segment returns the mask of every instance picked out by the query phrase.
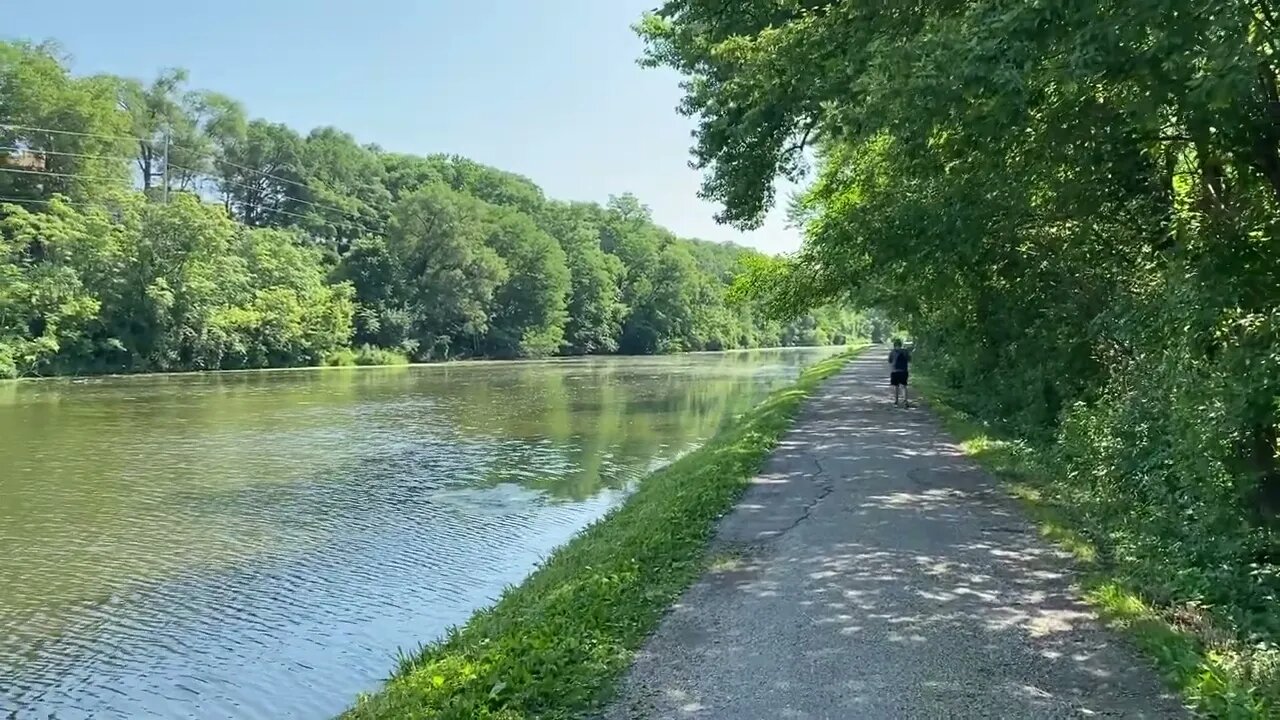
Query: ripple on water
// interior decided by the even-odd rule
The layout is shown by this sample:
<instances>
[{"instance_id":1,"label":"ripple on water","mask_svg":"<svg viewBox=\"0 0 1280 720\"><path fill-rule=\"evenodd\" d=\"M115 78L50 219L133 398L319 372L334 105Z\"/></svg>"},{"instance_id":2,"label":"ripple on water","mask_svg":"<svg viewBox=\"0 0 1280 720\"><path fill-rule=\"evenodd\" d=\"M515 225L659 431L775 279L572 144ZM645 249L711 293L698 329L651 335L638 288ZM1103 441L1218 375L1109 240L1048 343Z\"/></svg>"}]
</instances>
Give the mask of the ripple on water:
<instances>
[{"instance_id":1,"label":"ripple on water","mask_svg":"<svg viewBox=\"0 0 1280 720\"><path fill-rule=\"evenodd\" d=\"M97 381L53 391L43 385L30 403L0 407L0 436L28 427L33 442L0 457L0 718L326 718L387 676L397 650L429 640L520 579L548 552L624 498L629 482L691 446L796 371L793 364L745 375L729 360L702 369L655 376L652 359L630 376L624 363L586 362L545 366L537 373L515 367L369 373L281 373L180 379Z\"/></svg>"}]
</instances>

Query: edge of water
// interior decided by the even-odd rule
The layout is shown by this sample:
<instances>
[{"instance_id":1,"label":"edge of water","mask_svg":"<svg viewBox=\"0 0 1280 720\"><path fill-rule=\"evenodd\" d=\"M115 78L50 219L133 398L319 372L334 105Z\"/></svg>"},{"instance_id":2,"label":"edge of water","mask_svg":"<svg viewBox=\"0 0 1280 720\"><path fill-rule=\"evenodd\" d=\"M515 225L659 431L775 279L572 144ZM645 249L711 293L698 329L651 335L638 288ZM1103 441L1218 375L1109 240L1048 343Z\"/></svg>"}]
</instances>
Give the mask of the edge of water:
<instances>
[{"instance_id":1,"label":"edge of water","mask_svg":"<svg viewBox=\"0 0 1280 720\"><path fill-rule=\"evenodd\" d=\"M398 667L380 690L361 695L343 719L426 717L448 720L521 720L534 717L569 717L600 710L612 694L614 682L629 667L633 654L669 608L712 561L706 550L719 518L731 508L793 421L803 401L868 346L860 343L808 367L795 383L777 390L717 434L702 447L646 477L628 500L557 549L520 584L506 589L495 605L478 610L462 628L451 628L444 637L401 656Z\"/></svg>"}]
</instances>

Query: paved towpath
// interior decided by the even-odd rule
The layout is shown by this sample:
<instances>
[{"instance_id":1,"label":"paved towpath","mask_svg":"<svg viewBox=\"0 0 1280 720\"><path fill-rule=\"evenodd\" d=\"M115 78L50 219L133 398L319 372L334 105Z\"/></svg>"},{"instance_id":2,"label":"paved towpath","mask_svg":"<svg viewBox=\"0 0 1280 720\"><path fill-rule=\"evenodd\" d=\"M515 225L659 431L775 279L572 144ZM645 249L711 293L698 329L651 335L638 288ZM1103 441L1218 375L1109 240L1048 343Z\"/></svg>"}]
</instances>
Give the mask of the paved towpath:
<instances>
[{"instance_id":1,"label":"paved towpath","mask_svg":"<svg viewBox=\"0 0 1280 720\"><path fill-rule=\"evenodd\" d=\"M829 381L809 403L735 510L722 521L715 549L741 558L707 574L684 594L639 655L606 719L689 718L712 720L894 720L914 718L1186 718L1143 657L1102 626L1076 597L1066 556L1042 540L993 481L962 456L925 409L896 410L888 397L886 351L874 348Z\"/></svg>"}]
</instances>

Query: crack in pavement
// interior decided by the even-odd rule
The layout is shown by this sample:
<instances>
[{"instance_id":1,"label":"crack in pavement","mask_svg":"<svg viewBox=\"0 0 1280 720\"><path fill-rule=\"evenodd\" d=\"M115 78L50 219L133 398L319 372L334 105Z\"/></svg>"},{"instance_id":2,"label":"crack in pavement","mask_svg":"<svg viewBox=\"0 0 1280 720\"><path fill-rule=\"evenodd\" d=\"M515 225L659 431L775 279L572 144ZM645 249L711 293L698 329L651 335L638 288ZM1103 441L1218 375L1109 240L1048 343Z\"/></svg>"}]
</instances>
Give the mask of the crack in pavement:
<instances>
[{"instance_id":1,"label":"crack in pavement","mask_svg":"<svg viewBox=\"0 0 1280 720\"><path fill-rule=\"evenodd\" d=\"M820 485L819 491L810 501L806 503L801 513L789 526L778 532L775 538L785 535L810 518L813 510L819 503L834 492L834 481L829 479ZM818 457L814 456L811 459L817 470L813 478L818 479L827 475Z\"/></svg>"}]
</instances>

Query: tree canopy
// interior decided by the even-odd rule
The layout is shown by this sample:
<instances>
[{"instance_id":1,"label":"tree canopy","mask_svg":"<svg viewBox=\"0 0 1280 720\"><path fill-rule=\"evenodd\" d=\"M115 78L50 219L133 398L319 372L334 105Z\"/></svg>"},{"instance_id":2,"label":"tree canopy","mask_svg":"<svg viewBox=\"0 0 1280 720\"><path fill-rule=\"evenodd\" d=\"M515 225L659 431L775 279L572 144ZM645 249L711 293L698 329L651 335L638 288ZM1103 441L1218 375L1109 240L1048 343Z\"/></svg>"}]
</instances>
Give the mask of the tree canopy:
<instances>
[{"instance_id":1,"label":"tree canopy","mask_svg":"<svg viewBox=\"0 0 1280 720\"><path fill-rule=\"evenodd\" d=\"M1149 560L1145 589L1153 595L1233 609L1243 642L1256 642L1261 625L1247 619L1280 596L1274 519L1280 511L1280 86L1280 8L1268 0L1059 3L1016 0L837 2L826 0L668 0L636 26L646 43L645 64L672 68L685 76L682 112L697 120L693 162L705 171L703 195L720 203L724 221L751 228L773 203L777 177L812 179L793 214L805 224L805 246L789 261L756 261L735 289L785 316L837 300L883 309L911 329L926 364L977 413L1056 444L1093 518L1121 514L1116 553Z\"/></svg>"},{"instance_id":2,"label":"tree canopy","mask_svg":"<svg viewBox=\"0 0 1280 720\"><path fill-rule=\"evenodd\" d=\"M190 88L183 69L164 69L151 81L106 76L76 77L54 46L0 42L0 375L266 367L346 361L349 347L381 348L419 360L623 352L646 353L845 341L863 332L861 315L835 308L789 324L771 319L751 300L733 305L727 291L743 259L764 257L743 247L680 238L656 224L640 200L624 192L606 204L554 202L527 178L452 155L417 156L384 151L334 127L305 132L250 116L240 104L219 93Z\"/></svg>"}]
</instances>

